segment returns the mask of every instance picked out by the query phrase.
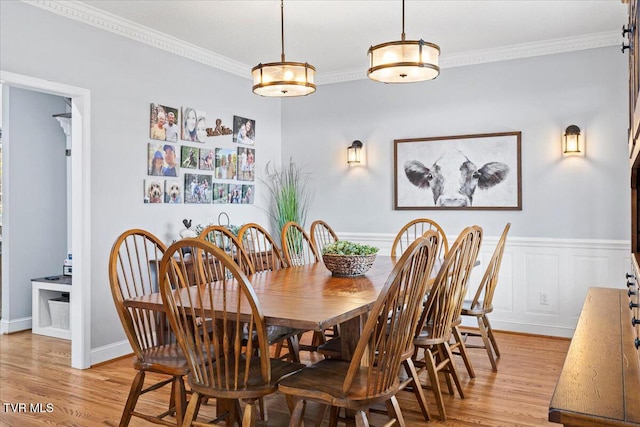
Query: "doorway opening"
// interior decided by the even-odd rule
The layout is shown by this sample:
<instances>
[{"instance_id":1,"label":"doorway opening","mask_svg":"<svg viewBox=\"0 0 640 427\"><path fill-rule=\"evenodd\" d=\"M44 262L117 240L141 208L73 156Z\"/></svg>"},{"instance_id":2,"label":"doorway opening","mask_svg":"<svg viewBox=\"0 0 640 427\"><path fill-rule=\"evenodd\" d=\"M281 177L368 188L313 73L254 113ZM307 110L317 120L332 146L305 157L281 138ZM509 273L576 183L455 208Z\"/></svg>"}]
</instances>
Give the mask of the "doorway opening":
<instances>
[{"instance_id":1,"label":"doorway opening","mask_svg":"<svg viewBox=\"0 0 640 427\"><path fill-rule=\"evenodd\" d=\"M71 364L73 368L83 369L91 367L90 349L91 341L90 317L91 312L90 213L90 132L90 94L89 90L68 85L8 72L0 70L0 84L13 87L65 97L71 99L71 113L73 118L71 124L71 207L69 212L71 228L73 255L73 289L70 300L69 319L71 334ZM5 285L1 288L3 313L11 305L8 289L8 285L4 279ZM0 333L12 333L12 322L6 321L4 315L0 322ZM10 139L10 130L5 127L4 140ZM9 273L2 267L2 275L5 279ZM5 232L11 226L9 222L5 221ZM2 260L3 267L7 266L6 260Z\"/></svg>"}]
</instances>

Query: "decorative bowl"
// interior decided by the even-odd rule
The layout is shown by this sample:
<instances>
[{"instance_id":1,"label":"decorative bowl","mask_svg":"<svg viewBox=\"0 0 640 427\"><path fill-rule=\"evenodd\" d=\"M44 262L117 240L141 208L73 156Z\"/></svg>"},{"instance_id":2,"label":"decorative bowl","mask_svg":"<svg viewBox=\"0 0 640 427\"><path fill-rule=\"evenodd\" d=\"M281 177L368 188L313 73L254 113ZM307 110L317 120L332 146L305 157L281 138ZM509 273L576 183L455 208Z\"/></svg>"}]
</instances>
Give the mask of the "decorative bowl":
<instances>
[{"instance_id":1,"label":"decorative bowl","mask_svg":"<svg viewBox=\"0 0 640 427\"><path fill-rule=\"evenodd\" d=\"M376 254L366 255L346 255L324 254L322 256L326 268L335 276L350 277L364 275L371 267L376 257Z\"/></svg>"}]
</instances>

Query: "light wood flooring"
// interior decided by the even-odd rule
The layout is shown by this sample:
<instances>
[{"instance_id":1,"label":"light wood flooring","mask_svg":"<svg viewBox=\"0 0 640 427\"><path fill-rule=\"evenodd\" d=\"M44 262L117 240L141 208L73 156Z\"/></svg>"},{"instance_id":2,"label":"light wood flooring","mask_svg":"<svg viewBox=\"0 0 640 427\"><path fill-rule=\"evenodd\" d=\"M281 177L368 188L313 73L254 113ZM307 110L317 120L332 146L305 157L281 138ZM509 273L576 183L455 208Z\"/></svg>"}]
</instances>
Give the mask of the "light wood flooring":
<instances>
[{"instance_id":1,"label":"light wood flooring","mask_svg":"<svg viewBox=\"0 0 640 427\"><path fill-rule=\"evenodd\" d=\"M70 369L70 342L64 340L34 335L28 331L0 336L0 427L58 426L117 426L134 374L130 356L85 370ZM467 399L444 394L448 419L444 422L437 420L433 396L430 390L426 391L434 421L429 424L424 422L412 393L400 392L398 396L407 426L525 426L558 425L547 422L548 405L571 341L564 339L506 333L496 333L502 354L498 364L499 373L492 372L484 350L470 349L476 373L476 379L469 379L460 359L457 364ZM271 426L287 426L288 414L283 397L276 393L267 399L268 421L260 424ZM143 410L155 409L162 413L167 392L160 391L142 397L139 404ZM318 407L309 407L307 427L318 419ZM131 426L151 426L146 421L133 418ZM215 407L207 404L200 412L213 414ZM372 414L372 421L385 421L378 414ZM309 363L308 356L303 362Z\"/></svg>"}]
</instances>

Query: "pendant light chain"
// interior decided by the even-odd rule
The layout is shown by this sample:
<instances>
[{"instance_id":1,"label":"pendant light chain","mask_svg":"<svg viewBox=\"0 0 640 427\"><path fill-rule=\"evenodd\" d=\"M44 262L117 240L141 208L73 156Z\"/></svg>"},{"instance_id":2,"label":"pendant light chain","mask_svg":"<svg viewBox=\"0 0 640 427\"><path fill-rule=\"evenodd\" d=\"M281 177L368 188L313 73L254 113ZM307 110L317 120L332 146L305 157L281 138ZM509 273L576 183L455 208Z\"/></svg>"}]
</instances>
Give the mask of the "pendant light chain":
<instances>
[{"instance_id":1,"label":"pendant light chain","mask_svg":"<svg viewBox=\"0 0 640 427\"><path fill-rule=\"evenodd\" d=\"M284 38L284 0L281 0L281 62L285 62Z\"/></svg>"},{"instance_id":2,"label":"pendant light chain","mask_svg":"<svg viewBox=\"0 0 640 427\"><path fill-rule=\"evenodd\" d=\"M402 0L402 29L401 40L404 41L406 36L405 35L405 2L406 1Z\"/></svg>"}]
</instances>

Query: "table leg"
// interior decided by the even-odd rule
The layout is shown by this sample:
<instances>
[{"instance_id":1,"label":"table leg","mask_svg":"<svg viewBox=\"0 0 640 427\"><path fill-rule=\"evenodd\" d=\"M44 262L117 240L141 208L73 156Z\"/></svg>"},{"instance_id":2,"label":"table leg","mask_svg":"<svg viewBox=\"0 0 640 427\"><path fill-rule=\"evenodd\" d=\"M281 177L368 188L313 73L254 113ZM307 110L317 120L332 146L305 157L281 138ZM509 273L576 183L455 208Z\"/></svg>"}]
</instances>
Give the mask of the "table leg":
<instances>
[{"instance_id":1,"label":"table leg","mask_svg":"<svg viewBox=\"0 0 640 427\"><path fill-rule=\"evenodd\" d=\"M360 336L362 325L364 322L364 316L360 316L343 322L340 326L341 346L342 360L350 360L355 352Z\"/></svg>"}]
</instances>

